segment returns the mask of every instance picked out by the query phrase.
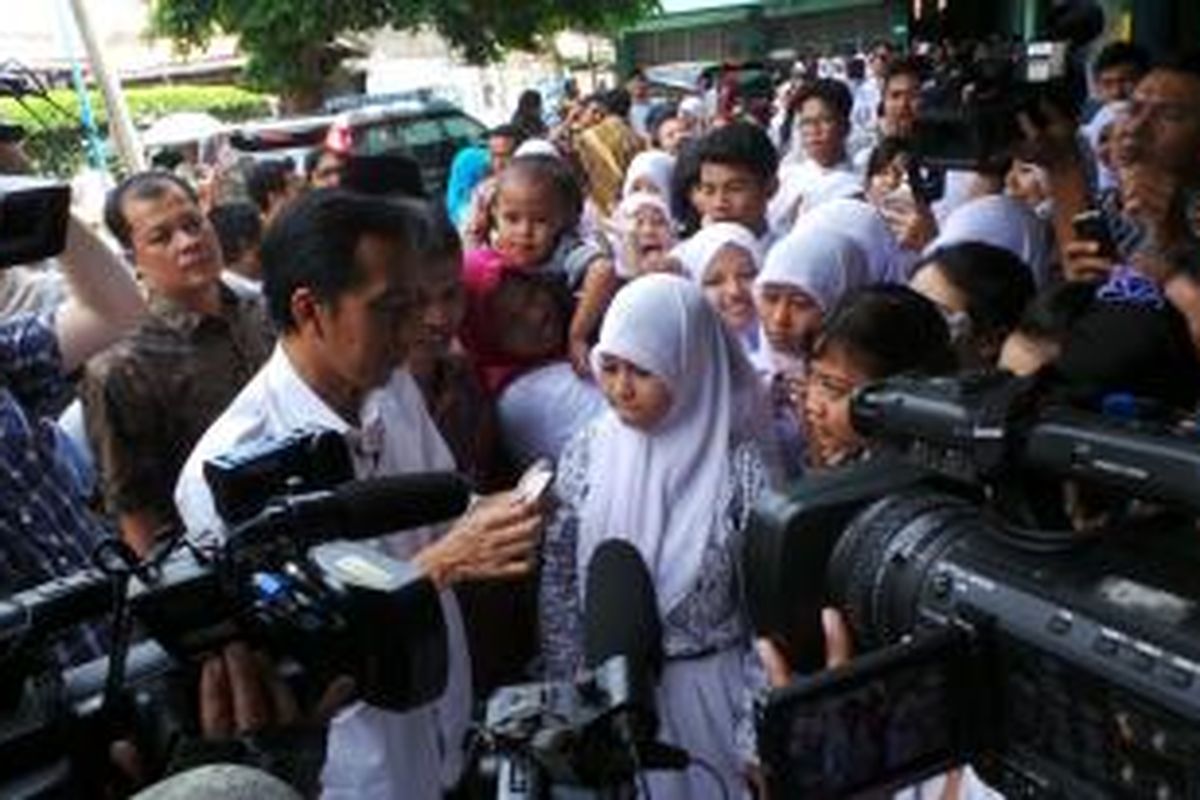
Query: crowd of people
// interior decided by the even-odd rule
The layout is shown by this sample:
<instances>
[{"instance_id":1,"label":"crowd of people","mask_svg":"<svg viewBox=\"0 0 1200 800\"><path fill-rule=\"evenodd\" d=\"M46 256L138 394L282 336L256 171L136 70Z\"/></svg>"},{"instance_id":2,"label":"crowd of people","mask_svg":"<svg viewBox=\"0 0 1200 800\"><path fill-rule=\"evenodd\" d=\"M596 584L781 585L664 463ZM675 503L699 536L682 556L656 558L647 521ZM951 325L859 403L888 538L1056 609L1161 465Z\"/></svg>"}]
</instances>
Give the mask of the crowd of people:
<instances>
[{"instance_id":1,"label":"crowd of people","mask_svg":"<svg viewBox=\"0 0 1200 800\"><path fill-rule=\"evenodd\" d=\"M767 490L871 456L872 446L851 425L850 396L865 383L904 373L935 375L988 368L1054 376L1072 402L1100 410L1114 393L1133 395L1164 422L1195 413L1200 384L1200 57L1154 62L1136 46L1112 42L1093 60L1089 103L1022 117L1023 137L969 169L949 171L940 198L915 185L922 154L912 139L928 104L954 90L953 51L908 56L882 41L859 63L830 59L799 66L765 98L723 83L678 101L652 100L645 77L571 103L548 129L536 93L525 93L512 121L454 157L444 197L428 198L413 163L319 148L299 172L286 163L253 164L234 203L162 170L130 175L109 194L104 221L120 252L73 220L54 291L41 291L39 273L6 272L0 454L6 473L0 570L6 590L24 589L86 565L97 542L115 530L134 559L152 554L167 531L182 529L199 548L216 548L228 533L204 477L203 463L243 445L313 427L344 433L358 478L454 468L472 477L483 496L454 524L384 537L381 548L420 567L440 591L451 651L447 689L437 702L400 715L353 702L333 715L319 781L323 797L434 798L460 784L473 708L499 685L533 679L571 679L583 665L583 577L591 554L608 538L629 540L643 556L656 591L665 660L657 695L661 738L711 765L727 794L702 770L651 773L654 798L744 797L759 791L753 702L771 684L789 680L785 644L753 640L737 558L752 510ZM286 721L269 665L238 643L207 659L200 672L202 732L219 738ZM538 458L557 466L552 503L537 502L506 489ZM62 645L70 662L102 654L105 631L87 627ZM958 774L924 796L980 796L988 790ZM1102 224L1085 237L1076 218L1088 210ZM831 639L846 641L838 614L828 615Z\"/></svg>"}]
</instances>

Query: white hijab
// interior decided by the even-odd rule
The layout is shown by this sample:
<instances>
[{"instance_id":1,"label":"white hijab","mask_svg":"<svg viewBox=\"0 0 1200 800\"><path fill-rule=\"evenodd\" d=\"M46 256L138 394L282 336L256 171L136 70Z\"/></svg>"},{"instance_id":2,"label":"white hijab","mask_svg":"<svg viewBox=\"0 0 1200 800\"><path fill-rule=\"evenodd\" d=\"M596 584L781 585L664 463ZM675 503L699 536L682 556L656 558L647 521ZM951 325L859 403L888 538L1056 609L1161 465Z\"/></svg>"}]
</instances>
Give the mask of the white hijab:
<instances>
[{"instance_id":1,"label":"white hijab","mask_svg":"<svg viewBox=\"0 0 1200 800\"><path fill-rule=\"evenodd\" d=\"M676 235L676 226L670 208L664 198L650 192L636 191L624 197L619 205L614 219L615 227L613 232L622 243L621 247L616 248L614 264L618 276L624 279L632 279L639 276L635 264L630 263L631 255L627 248L635 228L637 212L645 208L654 208L664 216L674 242Z\"/></svg>"},{"instance_id":2,"label":"white hijab","mask_svg":"<svg viewBox=\"0 0 1200 800\"><path fill-rule=\"evenodd\" d=\"M671 251L671 256L679 261L693 281L698 285L703 285L708 268L721 249L727 245L737 246L751 257L756 273L762 269L763 257L758 238L748 229L741 224L729 222L718 222L705 226L694 235L678 245Z\"/></svg>"},{"instance_id":3,"label":"white hijab","mask_svg":"<svg viewBox=\"0 0 1200 800\"><path fill-rule=\"evenodd\" d=\"M675 163L675 157L662 150L649 150L640 153L633 158L626 171L622 193L623 198L634 192L634 183L642 179L648 179L656 188L669 207L671 203L671 186Z\"/></svg>"},{"instance_id":4,"label":"white hijab","mask_svg":"<svg viewBox=\"0 0 1200 800\"><path fill-rule=\"evenodd\" d=\"M1118 180L1114 172L1100 161L1100 138L1105 129L1127 114L1128 110L1128 101L1115 101L1102 106L1087 124L1080 128L1090 147L1093 155L1097 172L1097 189L1103 190L1118 186Z\"/></svg>"},{"instance_id":5,"label":"white hijab","mask_svg":"<svg viewBox=\"0 0 1200 800\"><path fill-rule=\"evenodd\" d=\"M828 228L814 227L810 229L797 229L776 244L768 255L764 267L755 282L756 292L768 284L783 285L803 291L827 315L848 291L873 283L867 259L858 244L848 236Z\"/></svg>"},{"instance_id":6,"label":"white hijab","mask_svg":"<svg viewBox=\"0 0 1200 800\"><path fill-rule=\"evenodd\" d=\"M1007 250L1022 260L1031 270L1035 283L1040 287L1048 281L1051 256L1050 229L1048 223L1039 217L1024 203L1007 195L991 194L968 201L947 217L937 238L924 250L927 255L942 247L969 241L978 241Z\"/></svg>"},{"instance_id":7,"label":"white hijab","mask_svg":"<svg viewBox=\"0 0 1200 800\"><path fill-rule=\"evenodd\" d=\"M908 275L902 275L904 261L897 240L874 206L864 201L852 199L836 199L823 204L800 218L794 229L794 234L804 234L816 230L831 230L853 240L865 258L870 281L874 283L907 282Z\"/></svg>"},{"instance_id":8,"label":"white hijab","mask_svg":"<svg viewBox=\"0 0 1200 800\"><path fill-rule=\"evenodd\" d=\"M725 537L723 499L728 487L730 453L749 424L757 394L756 377L740 348L698 288L678 275L653 274L632 282L618 292L605 317L592 359L598 373L601 353L624 358L666 382L673 400L671 409L651 432L626 426L610 408L596 421L589 463L588 494L582 510L576 562L582 578L595 548L606 539L619 538L636 545L654 579L660 613L669 613L695 584L709 539Z\"/></svg>"},{"instance_id":9,"label":"white hijab","mask_svg":"<svg viewBox=\"0 0 1200 800\"><path fill-rule=\"evenodd\" d=\"M521 143L514 152L514 157L535 156L547 156L562 160L562 153L553 143L546 139L536 138L531 138Z\"/></svg>"}]
</instances>

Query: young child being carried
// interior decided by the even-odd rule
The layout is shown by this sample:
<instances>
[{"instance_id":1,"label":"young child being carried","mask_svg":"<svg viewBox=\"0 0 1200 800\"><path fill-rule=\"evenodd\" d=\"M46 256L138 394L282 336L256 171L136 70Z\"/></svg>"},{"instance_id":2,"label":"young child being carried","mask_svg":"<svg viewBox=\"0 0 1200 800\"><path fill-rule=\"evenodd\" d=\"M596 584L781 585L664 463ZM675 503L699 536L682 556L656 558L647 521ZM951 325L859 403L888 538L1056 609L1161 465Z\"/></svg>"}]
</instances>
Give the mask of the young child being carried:
<instances>
[{"instance_id":1,"label":"young child being carried","mask_svg":"<svg viewBox=\"0 0 1200 800\"><path fill-rule=\"evenodd\" d=\"M551 156L532 155L515 158L498 177L493 205L490 245L469 252L465 260L464 279L468 302L463 334L464 345L472 352L486 388L494 394L524 369L566 353L578 373L588 374L590 345L618 282L612 260L600 245L580 239L576 230L582 208L582 193L566 165ZM506 282L515 277L533 278L559 284L576 299L565 339L555 349L546 338L553 326L544 323L539 333L537 320L504 299ZM531 329L524 332L541 339L538 358L531 360L531 352L514 352L505 342L513 338L513 325Z\"/></svg>"}]
</instances>

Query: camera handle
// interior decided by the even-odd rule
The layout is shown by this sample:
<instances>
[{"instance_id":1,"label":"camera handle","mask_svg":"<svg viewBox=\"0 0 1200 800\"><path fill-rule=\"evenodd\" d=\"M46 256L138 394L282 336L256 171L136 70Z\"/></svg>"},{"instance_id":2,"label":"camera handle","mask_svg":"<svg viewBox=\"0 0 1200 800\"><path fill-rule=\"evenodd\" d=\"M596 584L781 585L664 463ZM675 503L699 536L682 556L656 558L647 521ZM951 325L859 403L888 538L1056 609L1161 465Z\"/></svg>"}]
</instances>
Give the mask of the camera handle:
<instances>
[{"instance_id":1,"label":"camera handle","mask_svg":"<svg viewBox=\"0 0 1200 800\"><path fill-rule=\"evenodd\" d=\"M533 759L525 755L508 753L500 757L497 772L497 800L632 800L636 795L633 785L628 783L598 789L557 784L549 780Z\"/></svg>"}]
</instances>

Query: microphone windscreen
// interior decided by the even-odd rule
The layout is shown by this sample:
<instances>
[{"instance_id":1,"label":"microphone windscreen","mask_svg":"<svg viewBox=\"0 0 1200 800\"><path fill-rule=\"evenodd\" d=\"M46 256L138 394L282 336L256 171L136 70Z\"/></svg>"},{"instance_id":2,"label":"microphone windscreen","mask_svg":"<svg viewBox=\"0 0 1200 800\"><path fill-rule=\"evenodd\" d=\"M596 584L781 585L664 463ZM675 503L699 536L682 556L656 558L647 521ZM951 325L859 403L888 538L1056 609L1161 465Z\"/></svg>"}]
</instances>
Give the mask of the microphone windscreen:
<instances>
[{"instance_id":1,"label":"microphone windscreen","mask_svg":"<svg viewBox=\"0 0 1200 800\"><path fill-rule=\"evenodd\" d=\"M639 673L658 675L662 660L662 634L655 592L650 574L637 548L625 540L611 539L603 542L596 548L587 569L584 610L584 641L586 667L593 668L618 655L626 656Z\"/></svg>"},{"instance_id":2,"label":"microphone windscreen","mask_svg":"<svg viewBox=\"0 0 1200 800\"><path fill-rule=\"evenodd\" d=\"M471 483L463 476L453 472L430 472L409 474L351 482L336 488L335 494L343 515L345 532L356 537L378 535L434 524L455 518L465 512L469 504L472 490Z\"/></svg>"},{"instance_id":3,"label":"microphone windscreen","mask_svg":"<svg viewBox=\"0 0 1200 800\"><path fill-rule=\"evenodd\" d=\"M194 768L163 780L143 790L134 796L132 800L201 800L218 797L228 800L299 800L303 796L279 779L262 770L235 764L214 764Z\"/></svg>"}]
</instances>

